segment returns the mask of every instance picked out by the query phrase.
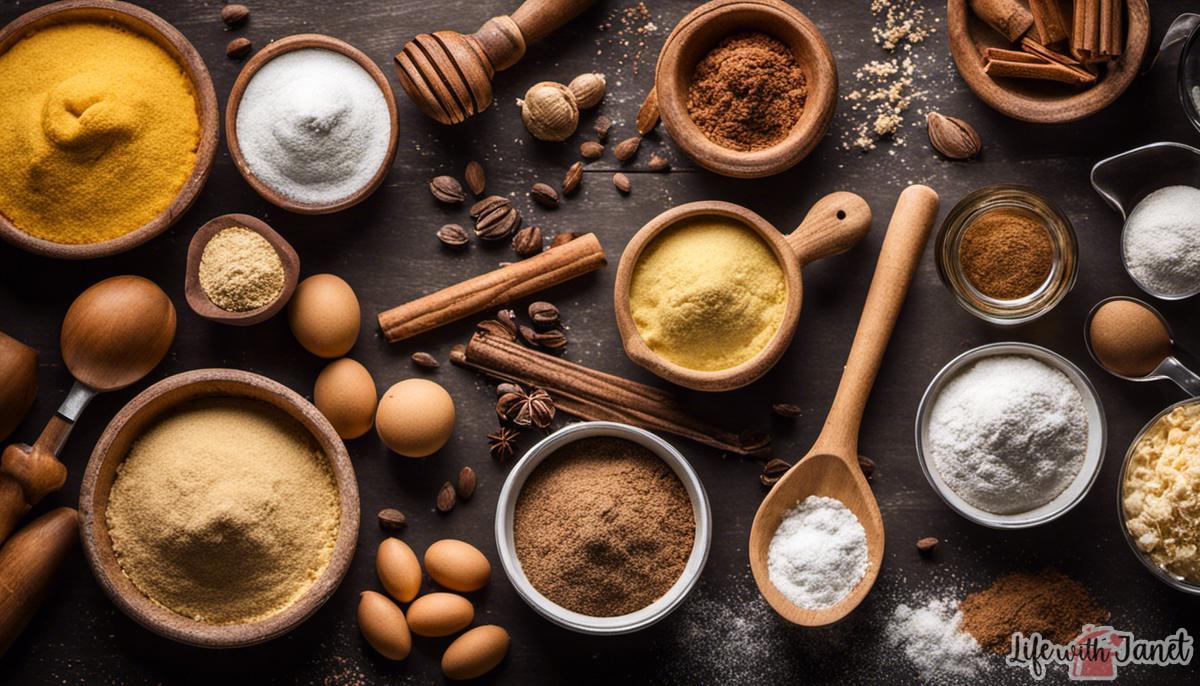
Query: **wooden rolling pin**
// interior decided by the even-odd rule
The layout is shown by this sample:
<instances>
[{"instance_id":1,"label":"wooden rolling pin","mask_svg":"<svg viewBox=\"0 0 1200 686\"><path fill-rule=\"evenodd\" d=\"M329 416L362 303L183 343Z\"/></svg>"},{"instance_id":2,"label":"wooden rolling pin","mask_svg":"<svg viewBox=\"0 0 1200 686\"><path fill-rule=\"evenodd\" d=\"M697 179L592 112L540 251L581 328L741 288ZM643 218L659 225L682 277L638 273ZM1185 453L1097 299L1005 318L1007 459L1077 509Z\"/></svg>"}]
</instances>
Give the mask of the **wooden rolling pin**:
<instances>
[{"instance_id":1,"label":"wooden rolling pin","mask_svg":"<svg viewBox=\"0 0 1200 686\"><path fill-rule=\"evenodd\" d=\"M519 261L378 314L380 328L389 342L397 342L474 314L515 301L605 266L606 256L595 234L589 233L533 257Z\"/></svg>"},{"instance_id":2,"label":"wooden rolling pin","mask_svg":"<svg viewBox=\"0 0 1200 686\"><path fill-rule=\"evenodd\" d=\"M40 606L50 588L56 570L78 541L78 516L75 509L63 507L48 512L21 529L0 548L0 658L4 655Z\"/></svg>"}]
</instances>

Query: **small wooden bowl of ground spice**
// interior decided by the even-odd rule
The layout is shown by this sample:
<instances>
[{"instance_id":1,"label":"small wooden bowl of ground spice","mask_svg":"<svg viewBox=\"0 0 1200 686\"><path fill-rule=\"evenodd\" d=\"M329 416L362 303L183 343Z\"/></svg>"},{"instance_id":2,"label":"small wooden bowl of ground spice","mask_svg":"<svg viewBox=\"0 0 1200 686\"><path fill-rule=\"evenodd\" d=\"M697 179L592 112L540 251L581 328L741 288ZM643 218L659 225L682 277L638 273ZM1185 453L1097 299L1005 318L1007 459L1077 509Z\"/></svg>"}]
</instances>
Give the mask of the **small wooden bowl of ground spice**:
<instances>
[{"instance_id":1,"label":"small wooden bowl of ground spice","mask_svg":"<svg viewBox=\"0 0 1200 686\"><path fill-rule=\"evenodd\" d=\"M672 446L651 432L615 422L584 422L566 426L532 447L510 472L499 497L495 523L497 546L504 571L522 599L541 615L558 625L581 633L607 635L632 633L650 626L676 609L700 578L711 542L711 513L703 485L684 457Z\"/></svg>"},{"instance_id":2,"label":"small wooden bowl of ground spice","mask_svg":"<svg viewBox=\"0 0 1200 686\"><path fill-rule=\"evenodd\" d=\"M397 107L391 86L379 67L361 51L339 39L319 34L297 34L275 41L255 54L237 76L225 110L225 128L230 154L240 174L264 199L286 210L302 214L326 214L346 209L364 200L380 186L390 170L398 145Z\"/></svg>"},{"instance_id":3,"label":"small wooden bowl of ground spice","mask_svg":"<svg viewBox=\"0 0 1200 686\"><path fill-rule=\"evenodd\" d=\"M185 297L193 311L208 320L238 326L246 326L262 322L278 313L289 300L297 285L300 264L298 256L290 244L267 224L252 216L241 214L227 214L215 218L204 225L195 233L189 245L185 279Z\"/></svg>"},{"instance_id":4,"label":"small wooden bowl of ground spice","mask_svg":"<svg viewBox=\"0 0 1200 686\"><path fill-rule=\"evenodd\" d=\"M208 177L216 151L219 123L213 82L201 57L183 34L154 13L125 2L67 0L38 7L0 29L0 80L6 87L0 114L6 133L0 133L0 237L31 253L65 259L91 259L127 251L162 233L189 209ZM92 103L82 112L76 111L79 102Z\"/></svg>"},{"instance_id":5,"label":"small wooden bowl of ground spice","mask_svg":"<svg viewBox=\"0 0 1200 686\"><path fill-rule=\"evenodd\" d=\"M1032 321L1050 311L1070 292L1076 281L1078 261L1077 239L1070 219L1046 198L1030 188L1016 185L992 185L977 190L964 197L948 214L937 235L935 246L936 264L943 282L964 309L992 324L1011 325Z\"/></svg>"},{"instance_id":6,"label":"small wooden bowl of ground spice","mask_svg":"<svg viewBox=\"0 0 1200 686\"><path fill-rule=\"evenodd\" d=\"M81 534L88 562L102 589L121 610L150 631L182 643L211 648L239 647L263 642L284 634L313 614L334 592L348 569L356 544L359 521L359 498L355 473L343 443L329 423L311 403L279 383L253 373L227 369L201 369L168 377L140 393L113 418L96 445L82 481L79 510Z\"/></svg>"},{"instance_id":7,"label":"small wooden bowl of ground spice","mask_svg":"<svg viewBox=\"0 0 1200 686\"><path fill-rule=\"evenodd\" d=\"M698 7L682 19L665 41L656 67L655 84L662 122L674 141L701 166L727 176L749 178L768 176L788 169L807 156L822 139L831 122L837 98L838 85L835 61L820 31L805 15L781 0L715 0Z\"/></svg>"}]
</instances>

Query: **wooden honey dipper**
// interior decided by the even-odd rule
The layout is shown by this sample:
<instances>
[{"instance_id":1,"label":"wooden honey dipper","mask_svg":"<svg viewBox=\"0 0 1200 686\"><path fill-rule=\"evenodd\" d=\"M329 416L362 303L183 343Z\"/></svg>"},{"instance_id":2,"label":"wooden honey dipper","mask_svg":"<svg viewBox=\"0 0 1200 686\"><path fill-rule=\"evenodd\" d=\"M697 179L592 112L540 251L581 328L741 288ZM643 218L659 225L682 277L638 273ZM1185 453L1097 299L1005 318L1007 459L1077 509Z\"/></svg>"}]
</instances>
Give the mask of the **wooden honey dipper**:
<instances>
[{"instance_id":1,"label":"wooden honey dipper","mask_svg":"<svg viewBox=\"0 0 1200 686\"><path fill-rule=\"evenodd\" d=\"M454 31L442 31L415 36L395 57L398 76L405 91L424 113L443 124L456 124L487 109L493 101L492 79L496 73L511 67L523 57L527 46L541 39L589 7L595 0L527 0L510 15L491 18L474 34L464 35Z\"/></svg>"}]
</instances>

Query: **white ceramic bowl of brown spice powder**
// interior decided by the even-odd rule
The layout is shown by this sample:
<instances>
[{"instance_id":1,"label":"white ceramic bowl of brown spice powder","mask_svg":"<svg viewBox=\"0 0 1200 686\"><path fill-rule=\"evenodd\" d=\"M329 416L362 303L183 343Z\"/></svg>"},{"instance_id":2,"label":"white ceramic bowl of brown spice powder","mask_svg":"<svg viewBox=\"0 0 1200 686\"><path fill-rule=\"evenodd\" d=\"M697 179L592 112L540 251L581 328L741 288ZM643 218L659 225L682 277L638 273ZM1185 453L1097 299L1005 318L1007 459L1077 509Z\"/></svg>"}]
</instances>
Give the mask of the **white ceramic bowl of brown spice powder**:
<instances>
[{"instance_id":1,"label":"white ceramic bowl of brown spice powder","mask_svg":"<svg viewBox=\"0 0 1200 686\"><path fill-rule=\"evenodd\" d=\"M699 579L711 542L711 511L702 483L687 461L675 448L651 432L615 422L582 422L565 427L534 445L512 469L500 494L496 517L496 539L502 566L520 596L537 612L556 624L581 633L607 635L631 633L656 623L678 607Z\"/></svg>"}]
</instances>

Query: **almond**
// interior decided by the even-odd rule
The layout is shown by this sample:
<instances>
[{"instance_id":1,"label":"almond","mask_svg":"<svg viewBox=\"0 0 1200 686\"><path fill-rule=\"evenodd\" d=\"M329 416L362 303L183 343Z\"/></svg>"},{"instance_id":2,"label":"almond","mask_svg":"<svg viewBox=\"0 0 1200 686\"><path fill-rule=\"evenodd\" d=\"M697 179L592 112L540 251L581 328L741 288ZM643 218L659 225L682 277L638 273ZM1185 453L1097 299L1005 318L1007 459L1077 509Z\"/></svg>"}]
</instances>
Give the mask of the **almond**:
<instances>
[{"instance_id":1,"label":"almond","mask_svg":"<svg viewBox=\"0 0 1200 686\"><path fill-rule=\"evenodd\" d=\"M972 158L980 153L982 146L981 139L973 127L962 119L946 116L936 112L932 112L927 115L927 125L928 133L932 146L939 152L946 157L953 160L964 160Z\"/></svg>"}]
</instances>

